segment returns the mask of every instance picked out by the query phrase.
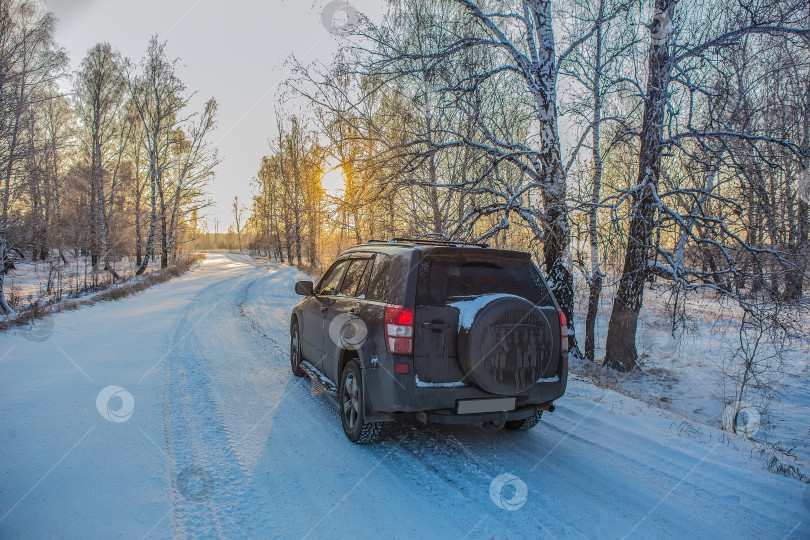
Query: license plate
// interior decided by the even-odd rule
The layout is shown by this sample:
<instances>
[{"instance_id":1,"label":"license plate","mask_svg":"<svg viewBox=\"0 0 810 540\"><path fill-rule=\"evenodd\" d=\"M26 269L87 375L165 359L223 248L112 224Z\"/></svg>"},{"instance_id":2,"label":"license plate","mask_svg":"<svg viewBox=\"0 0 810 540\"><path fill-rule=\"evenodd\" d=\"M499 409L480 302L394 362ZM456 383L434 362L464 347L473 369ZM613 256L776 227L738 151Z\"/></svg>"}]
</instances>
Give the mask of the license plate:
<instances>
[{"instance_id":1,"label":"license plate","mask_svg":"<svg viewBox=\"0 0 810 540\"><path fill-rule=\"evenodd\" d=\"M515 409L516 398L511 397L507 398L480 399L470 400L457 400L457 414L469 414L493 412L510 411Z\"/></svg>"}]
</instances>

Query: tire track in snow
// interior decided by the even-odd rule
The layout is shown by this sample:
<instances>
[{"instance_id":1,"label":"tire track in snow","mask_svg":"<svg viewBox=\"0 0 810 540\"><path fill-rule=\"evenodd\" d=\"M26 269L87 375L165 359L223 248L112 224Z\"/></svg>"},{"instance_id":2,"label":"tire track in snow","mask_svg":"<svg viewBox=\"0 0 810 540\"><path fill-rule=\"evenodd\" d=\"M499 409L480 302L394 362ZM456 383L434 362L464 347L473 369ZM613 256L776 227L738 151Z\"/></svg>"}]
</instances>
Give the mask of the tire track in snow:
<instances>
[{"instance_id":1,"label":"tire track in snow","mask_svg":"<svg viewBox=\"0 0 810 540\"><path fill-rule=\"evenodd\" d=\"M239 277L238 293L232 283L221 283L205 290L189 306L177 326L174 336L188 336L170 344L172 351L168 358L165 389L164 412L167 446L170 451L170 473L173 484L174 527L177 534L183 536L251 537L259 529L263 537L273 537L273 524L263 518L255 503L265 497L250 480L251 467L255 465L255 458L243 448L258 425L274 408L264 400L269 397L250 383L263 377L254 359L261 350L257 350L255 332L239 312L251 286L258 278L254 269ZM199 501L183 495L177 484L178 475L185 470L197 470L206 472L213 481L208 494L201 495ZM230 290L230 297L203 320L199 319L216 299ZM252 407L248 415L240 414L239 408ZM234 391L244 399L234 404ZM191 492L200 487L200 478L195 478L197 484L193 486Z\"/></svg>"},{"instance_id":2,"label":"tire track in snow","mask_svg":"<svg viewBox=\"0 0 810 540\"><path fill-rule=\"evenodd\" d=\"M326 400L311 395L310 384L290 374L287 343L289 310L298 300L291 287L298 270L274 265L248 265L237 275L197 296L180 319L174 335L181 336L191 328L192 335L180 341L167 366L165 415L172 481L185 467L194 466L209 471L215 483L208 500L191 502L174 489L174 531L177 536L302 537L317 523L321 523L312 535L329 535L337 520L343 536L363 534L372 522L424 534L442 532L452 537L454 532L443 525L413 524L409 514L393 515L389 509L405 500L409 508L427 513L429 506L416 494L386 496L392 479L383 473L386 453L395 453L387 441L374 448L357 447L345 439L337 416ZM363 507L368 520L345 522L345 512L370 496L382 502L380 507ZM204 321L197 318L225 293L228 297Z\"/></svg>"}]
</instances>

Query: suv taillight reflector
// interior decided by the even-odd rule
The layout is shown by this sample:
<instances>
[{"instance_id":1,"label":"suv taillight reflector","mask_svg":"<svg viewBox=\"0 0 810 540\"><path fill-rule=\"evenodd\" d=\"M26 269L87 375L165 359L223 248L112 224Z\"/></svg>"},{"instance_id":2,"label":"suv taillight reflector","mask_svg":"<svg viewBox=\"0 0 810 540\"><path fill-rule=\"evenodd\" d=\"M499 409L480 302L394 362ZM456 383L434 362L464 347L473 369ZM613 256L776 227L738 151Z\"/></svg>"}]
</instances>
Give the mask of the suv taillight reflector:
<instances>
[{"instance_id":1,"label":"suv taillight reflector","mask_svg":"<svg viewBox=\"0 0 810 540\"><path fill-rule=\"evenodd\" d=\"M413 353L414 319L414 308L394 305L388 305L385 309L385 339L388 352L392 354L399 354L410 355Z\"/></svg>"},{"instance_id":2,"label":"suv taillight reflector","mask_svg":"<svg viewBox=\"0 0 810 540\"><path fill-rule=\"evenodd\" d=\"M560 350L562 352L568 352L569 348L569 344L567 323L567 319L565 314L562 310L558 309L559 320L560 326L560 333L561 337Z\"/></svg>"}]
</instances>

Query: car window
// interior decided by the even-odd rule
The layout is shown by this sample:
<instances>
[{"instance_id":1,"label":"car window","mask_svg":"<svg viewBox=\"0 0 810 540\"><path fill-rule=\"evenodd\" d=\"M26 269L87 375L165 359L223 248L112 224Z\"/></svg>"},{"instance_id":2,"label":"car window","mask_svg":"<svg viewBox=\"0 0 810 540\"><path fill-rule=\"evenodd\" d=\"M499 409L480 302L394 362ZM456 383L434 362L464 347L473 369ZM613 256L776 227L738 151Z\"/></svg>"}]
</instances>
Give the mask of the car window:
<instances>
[{"instance_id":1,"label":"car window","mask_svg":"<svg viewBox=\"0 0 810 540\"><path fill-rule=\"evenodd\" d=\"M449 302L487 294L500 293L511 294L525 298L537 305L550 305L552 301L545 283L533 265L528 261L502 259L495 262L457 258L428 258L422 260L420 265L416 299L417 305L444 306Z\"/></svg>"},{"instance_id":2,"label":"car window","mask_svg":"<svg viewBox=\"0 0 810 540\"><path fill-rule=\"evenodd\" d=\"M370 262L370 259L352 259L346 272L341 286L339 292L347 296L357 296L357 292L363 280L363 277Z\"/></svg>"},{"instance_id":3,"label":"car window","mask_svg":"<svg viewBox=\"0 0 810 540\"><path fill-rule=\"evenodd\" d=\"M356 291L356 296L359 298L366 298L366 293L370 279L373 269L375 257L373 256L369 258L359 285Z\"/></svg>"},{"instance_id":4,"label":"car window","mask_svg":"<svg viewBox=\"0 0 810 540\"><path fill-rule=\"evenodd\" d=\"M376 254L366 292L366 299L385 302L388 302L388 276L390 271L391 257L385 254Z\"/></svg>"},{"instance_id":5,"label":"car window","mask_svg":"<svg viewBox=\"0 0 810 540\"><path fill-rule=\"evenodd\" d=\"M377 253L375 257L366 289L366 299L393 304L402 304L410 270L408 257L402 256L392 256L387 254Z\"/></svg>"},{"instance_id":6,"label":"car window","mask_svg":"<svg viewBox=\"0 0 810 540\"><path fill-rule=\"evenodd\" d=\"M345 259L337 262L329 269L319 283L316 293L322 295L333 295L337 293L337 290L342 278L348 262L349 261Z\"/></svg>"}]
</instances>

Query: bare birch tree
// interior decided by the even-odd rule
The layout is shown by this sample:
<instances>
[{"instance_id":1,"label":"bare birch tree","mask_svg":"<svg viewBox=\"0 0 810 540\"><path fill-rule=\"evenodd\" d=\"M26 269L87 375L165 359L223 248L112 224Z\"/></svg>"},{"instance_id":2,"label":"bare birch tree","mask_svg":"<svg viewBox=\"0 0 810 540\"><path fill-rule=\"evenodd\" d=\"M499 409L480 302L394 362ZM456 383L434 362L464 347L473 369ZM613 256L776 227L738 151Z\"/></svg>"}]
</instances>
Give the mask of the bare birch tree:
<instances>
[{"instance_id":1,"label":"bare birch tree","mask_svg":"<svg viewBox=\"0 0 810 540\"><path fill-rule=\"evenodd\" d=\"M112 196L105 184L105 167L110 156L114 151L110 149L111 143L118 143L117 149L121 149L124 145L115 140L116 135L124 130L119 126L127 121L122 115L126 88L120 55L106 42L93 47L82 62L76 80L76 101L78 114L84 129L84 145L90 161L91 213L91 262L96 271L101 263L103 269L117 275L111 266L108 254L108 220L107 211L108 201Z\"/></svg>"},{"instance_id":2,"label":"bare birch tree","mask_svg":"<svg viewBox=\"0 0 810 540\"><path fill-rule=\"evenodd\" d=\"M150 41L146 56L140 64L140 73L136 75L132 65L127 66L127 84L132 102L141 124L148 163L149 191L149 226L143 259L135 274L141 275L146 269L153 252L158 218L163 222L167 219L163 206L158 214L158 196L163 193L163 184L164 176L170 164L172 139L171 131L178 122L178 117L186 103L185 91L186 87L177 74L177 62L168 60L165 51L165 43L160 43L155 35ZM165 249L165 237L163 239Z\"/></svg>"}]
</instances>

